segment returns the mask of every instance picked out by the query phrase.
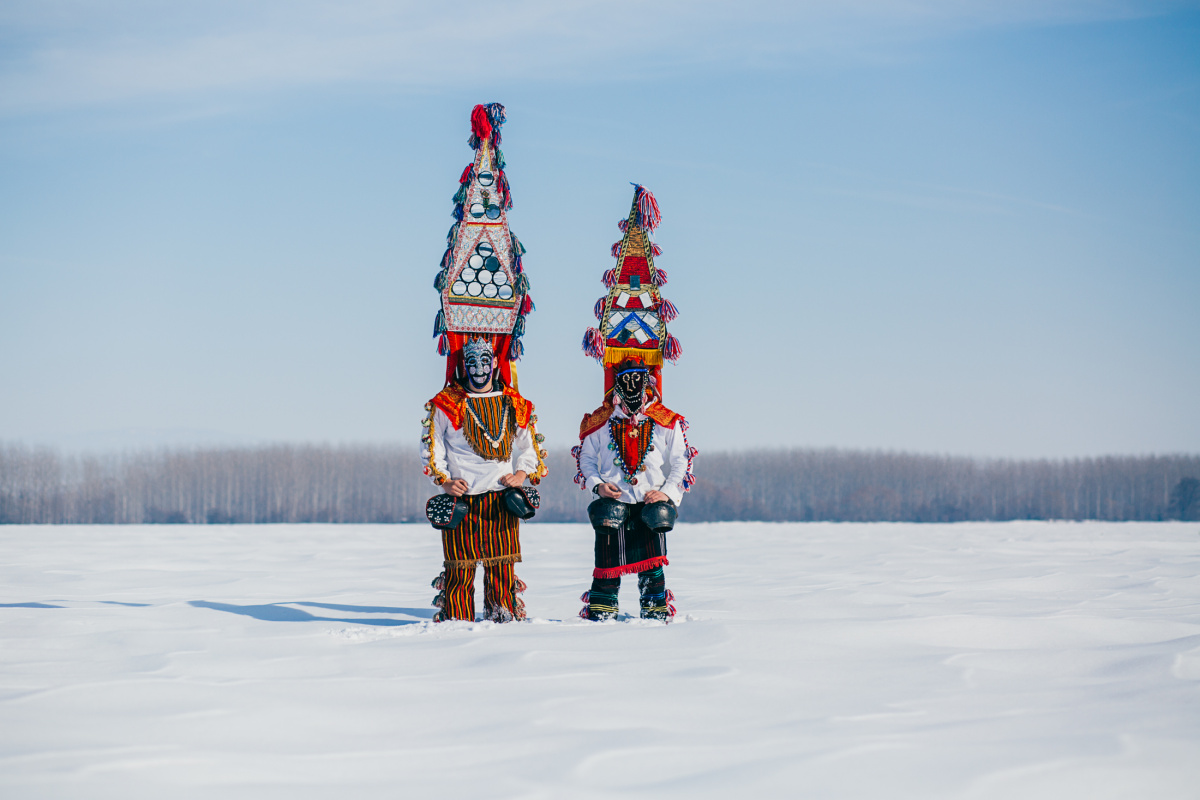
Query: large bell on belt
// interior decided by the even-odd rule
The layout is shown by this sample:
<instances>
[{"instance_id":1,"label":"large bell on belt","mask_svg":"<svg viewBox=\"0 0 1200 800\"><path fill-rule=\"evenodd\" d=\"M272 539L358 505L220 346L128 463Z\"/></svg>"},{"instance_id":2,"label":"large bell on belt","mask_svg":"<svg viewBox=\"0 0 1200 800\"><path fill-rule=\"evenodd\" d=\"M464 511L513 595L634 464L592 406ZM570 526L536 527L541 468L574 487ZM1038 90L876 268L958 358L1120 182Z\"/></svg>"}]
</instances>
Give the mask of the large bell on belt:
<instances>
[{"instance_id":1,"label":"large bell on belt","mask_svg":"<svg viewBox=\"0 0 1200 800\"><path fill-rule=\"evenodd\" d=\"M591 503L588 507L588 513L592 526L596 529L619 529L624 523L628 516L628 505L617 500L601 497Z\"/></svg>"},{"instance_id":2,"label":"large bell on belt","mask_svg":"<svg viewBox=\"0 0 1200 800\"><path fill-rule=\"evenodd\" d=\"M671 500L645 504L641 512L641 518L644 524L656 533L664 533L673 529L677 516L677 508Z\"/></svg>"}]
</instances>

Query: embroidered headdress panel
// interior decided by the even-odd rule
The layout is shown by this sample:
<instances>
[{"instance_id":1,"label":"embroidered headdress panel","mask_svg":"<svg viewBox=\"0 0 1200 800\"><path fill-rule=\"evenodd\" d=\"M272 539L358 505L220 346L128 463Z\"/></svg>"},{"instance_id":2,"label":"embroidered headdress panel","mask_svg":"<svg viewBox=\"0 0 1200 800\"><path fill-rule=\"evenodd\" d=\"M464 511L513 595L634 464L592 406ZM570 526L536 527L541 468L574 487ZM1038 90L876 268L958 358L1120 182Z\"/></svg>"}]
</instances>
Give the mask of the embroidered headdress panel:
<instances>
[{"instance_id":1,"label":"embroidered headdress panel","mask_svg":"<svg viewBox=\"0 0 1200 800\"><path fill-rule=\"evenodd\" d=\"M523 265L524 248L509 228L507 214L513 206L500 145L500 128L506 118L502 104L477 105L472 112L470 146L476 150L475 160L463 170L452 214L455 220L447 236L447 244L434 285L440 294L441 308L435 321L434 335L438 340L438 352L448 358L447 379L452 377L461 360L461 347L473 335L491 336L503 378L509 379L510 363L521 357L524 347L520 339L525 329L525 316L534 309Z\"/></svg>"}]
</instances>

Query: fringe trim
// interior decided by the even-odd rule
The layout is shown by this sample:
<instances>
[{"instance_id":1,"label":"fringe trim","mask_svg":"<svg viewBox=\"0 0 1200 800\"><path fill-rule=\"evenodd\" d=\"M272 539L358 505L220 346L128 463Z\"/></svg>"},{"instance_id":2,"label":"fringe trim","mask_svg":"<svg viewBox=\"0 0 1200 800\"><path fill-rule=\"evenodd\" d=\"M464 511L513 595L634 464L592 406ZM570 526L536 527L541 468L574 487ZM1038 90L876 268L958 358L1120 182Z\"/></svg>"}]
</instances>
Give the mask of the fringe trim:
<instances>
[{"instance_id":1,"label":"fringe trim","mask_svg":"<svg viewBox=\"0 0 1200 800\"><path fill-rule=\"evenodd\" d=\"M511 563L520 563L522 560L521 554L515 555L491 557L490 558L471 560L447 560L443 562L445 567L454 568L465 568L480 565L486 568L492 566Z\"/></svg>"},{"instance_id":2,"label":"fringe trim","mask_svg":"<svg viewBox=\"0 0 1200 800\"><path fill-rule=\"evenodd\" d=\"M626 348L609 346L606 350L604 356L604 366L608 367L618 364L626 358L640 359L648 366L661 366L663 362L663 352L657 348Z\"/></svg>"},{"instance_id":3,"label":"fringe trim","mask_svg":"<svg viewBox=\"0 0 1200 800\"><path fill-rule=\"evenodd\" d=\"M609 579L646 571L656 567L670 565L665 555L630 564L609 568L594 568L593 578Z\"/></svg>"}]
</instances>

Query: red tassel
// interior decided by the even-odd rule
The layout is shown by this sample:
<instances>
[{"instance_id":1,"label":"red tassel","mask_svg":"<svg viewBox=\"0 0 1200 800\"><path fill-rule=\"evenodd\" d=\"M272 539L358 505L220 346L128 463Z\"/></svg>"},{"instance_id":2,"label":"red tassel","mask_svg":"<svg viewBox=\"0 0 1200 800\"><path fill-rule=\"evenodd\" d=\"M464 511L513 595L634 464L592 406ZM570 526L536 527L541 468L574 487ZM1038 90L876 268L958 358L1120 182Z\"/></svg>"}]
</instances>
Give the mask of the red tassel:
<instances>
[{"instance_id":1,"label":"red tassel","mask_svg":"<svg viewBox=\"0 0 1200 800\"><path fill-rule=\"evenodd\" d=\"M657 284L661 287L666 285L668 281L668 276L666 270L655 267L655 275Z\"/></svg>"},{"instance_id":2,"label":"red tassel","mask_svg":"<svg viewBox=\"0 0 1200 800\"><path fill-rule=\"evenodd\" d=\"M519 314L525 315L531 312L533 308L533 303L529 295L526 295L522 301L521 307Z\"/></svg>"},{"instance_id":3,"label":"red tassel","mask_svg":"<svg viewBox=\"0 0 1200 800\"><path fill-rule=\"evenodd\" d=\"M605 286L611 289L616 285L616 271L614 267L605 272L602 279Z\"/></svg>"},{"instance_id":4,"label":"red tassel","mask_svg":"<svg viewBox=\"0 0 1200 800\"><path fill-rule=\"evenodd\" d=\"M607 296L603 296L597 300L594 307L594 314L597 320L600 320L602 315Z\"/></svg>"},{"instance_id":5,"label":"red tassel","mask_svg":"<svg viewBox=\"0 0 1200 800\"><path fill-rule=\"evenodd\" d=\"M663 350L663 354L666 359L673 362L677 360L682 354L682 348L677 338L672 335L668 335Z\"/></svg>"},{"instance_id":6,"label":"red tassel","mask_svg":"<svg viewBox=\"0 0 1200 800\"><path fill-rule=\"evenodd\" d=\"M662 299L658 311L659 316L664 323L669 323L678 317L678 311L675 305L670 300Z\"/></svg>"},{"instance_id":7,"label":"red tassel","mask_svg":"<svg viewBox=\"0 0 1200 800\"><path fill-rule=\"evenodd\" d=\"M444 356L448 355L450 351L449 344L449 339L447 333L442 333L438 341L437 351L439 356Z\"/></svg>"},{"instance_id":8,"label":"red tassel","mask_svg":"<svg viewBox=\"0 0 1200 800\"><path fill-rule=\"evenodd\" d=\"M612 257L617 258L620 254L622 242L617 242L612 245L611 252Z\"/></svg>"},{"instance_id":9,"label":"red tassel","mask_svg":"<svg viewBox=\"0 0 1200 800\"><path fill-rule=\"evenodd\" d=\"M586 354L598 360L603 359L604 353L604 342L599 330L595 328L588 328L584 335L583 344L583 349Z\"/></svg>"},{"instance_id":10,"label":"red tassel","mask_svg":"<svg viewBox=\"0 0 1200 800\"><path fill-rule=\"evenodd\" d=\"M651 249L653 257L658 257L662 255L662 251L661 247L657 244L653 244Z\"/></svg>"},{"instance_id":11,"label":"red tassel","mask_svg":"<svg viewBox=\"0 0 1200 800\"><path fill-rule=\"evenodd\" d=\"M473 163L467 165L464 170L460 178L460 184L466 183L471 179L472 175L473 167Z\"/></svg>"},{"instance_id":12,"label":"red tassel","mask_svg":"<svg viewBox=\"0 0 1200 800\"><path fill-rule=\"evenodd\" d=\"M627 232L628 224L628 220L624 218L619 221L618 226L619 230L623 233Z\"/></svg>"},{"instance_id":13,"label":"red tassel","mask_svg":"<svg viewBox=\"0 0 1200 800\"><path fill-rule=\"evenodd\" d=\"M487 109L484 105L476 105L471 114L472 134L482 140L489 139L492 133L492 126Z\"/></svg>"},{"instance_id":14,"label":"red tassel","mask_svg":"<svg viewBox=\"0 0 1200 800\"><path fill-rule=\"evenodd\" d=\"M641 225L652 232L661 223L661 214L656 200L651 192L643 186L636 185L637 203Z\"/></svg>"}]
</instances>

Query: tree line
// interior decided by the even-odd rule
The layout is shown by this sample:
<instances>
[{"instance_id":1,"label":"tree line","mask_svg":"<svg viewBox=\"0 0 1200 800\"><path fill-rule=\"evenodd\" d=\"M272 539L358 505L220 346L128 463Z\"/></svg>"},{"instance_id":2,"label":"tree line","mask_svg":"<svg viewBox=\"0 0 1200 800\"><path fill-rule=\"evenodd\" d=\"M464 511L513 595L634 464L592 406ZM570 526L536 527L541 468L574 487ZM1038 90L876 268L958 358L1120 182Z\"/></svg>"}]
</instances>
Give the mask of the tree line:
<instances>
[{"instance_id":1,"label":"tree line","mask_svg":"<svg viewBox=\"0 0 1200 800\"><path fill-rule=\"evenodd\" d=\"M698 481L679 511L683 521L891 521L936 522L1031 519L1098 520L1200 519L1200 456L1115 456L1059 460L982 459L905 453L800 448L704 454L696 460ZM0 443L0 523L34 524L243 523L390 523L423 521L425 500L434 493L413 447L397 445L363 446L281 445L240 448L169 448L97 455L64 454L51 449ZM586 521L586 506L593 496L574 485L575 462L567 453L550 453L550 476L541 483L540 521Z\"/></svg>"}]
</instances>

